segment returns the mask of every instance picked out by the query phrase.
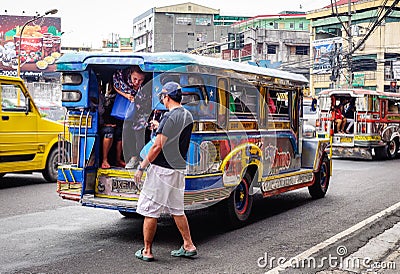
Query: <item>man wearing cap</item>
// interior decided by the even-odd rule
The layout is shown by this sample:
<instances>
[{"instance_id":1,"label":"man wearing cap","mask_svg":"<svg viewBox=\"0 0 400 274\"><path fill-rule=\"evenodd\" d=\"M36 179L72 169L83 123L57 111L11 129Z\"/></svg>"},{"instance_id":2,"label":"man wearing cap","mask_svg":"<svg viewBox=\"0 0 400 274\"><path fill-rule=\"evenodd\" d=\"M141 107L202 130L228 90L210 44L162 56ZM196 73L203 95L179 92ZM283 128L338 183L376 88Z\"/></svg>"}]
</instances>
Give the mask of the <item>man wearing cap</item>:
<instances>
[{"instance_id":1,"label":"man wearing cap","mask_svg":"<svg viewBox=\"0 0 400 274\"><path fill-rule=\"evenodd\" d=\"M135 182L139 183L144 171L148 165L146 178L139 199L137 207L137 212L145 217L143 226L144 242L144 247L136 252L135 256L139 259L146 261L153 261L154 257L152 253L152 244L155 234L157 226L157 219L164 213L172 215L177 226L180 232L184 242L180 249L171 251L171 255L177 257L191 257L197 255L197 251L192 241L188 222L184 210L184 198L185 180L184 171L186 168L186 156L189 146L192 128L193 128L193 118L190 112L182 107L181 103L182 95L180 85L175 82L167 82L163 87L160 96L160 100L169 111L163 117L160 122L156 132L156 139L148 154L139 166L134 178Z\"/></svg>"}]
</instances>

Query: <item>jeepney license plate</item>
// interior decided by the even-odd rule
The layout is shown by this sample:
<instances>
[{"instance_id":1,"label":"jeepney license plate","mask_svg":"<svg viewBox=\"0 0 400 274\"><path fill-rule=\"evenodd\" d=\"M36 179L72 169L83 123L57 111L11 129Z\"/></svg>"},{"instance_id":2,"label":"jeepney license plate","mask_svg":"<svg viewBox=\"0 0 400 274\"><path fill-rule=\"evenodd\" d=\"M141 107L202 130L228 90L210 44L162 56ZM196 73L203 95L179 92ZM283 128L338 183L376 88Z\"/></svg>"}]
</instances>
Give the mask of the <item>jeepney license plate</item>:
<instances>
[{"instance_id":1,"label":"jeepney license plate","mask_svg":"<svg viewBox=\"0 0 400 274\"><path fill-rule=\"evenodd\" d=\"M112 181L112 192L123 193L138 194L139 192L139 190L137 186L133 180L123 179L117 178L113 178Z\"/></svg>"},{"instance_id":2,"label":"jeepney license plate","mask_svg":"<svg viewBox=\"0 0 400 274\"><path fill-rule=\"evenodd\" d=\"M352 142L352 138L350 137L341 137L340 140L340 142L345 143L351 143Z\"/></svg>"}]
</instances>

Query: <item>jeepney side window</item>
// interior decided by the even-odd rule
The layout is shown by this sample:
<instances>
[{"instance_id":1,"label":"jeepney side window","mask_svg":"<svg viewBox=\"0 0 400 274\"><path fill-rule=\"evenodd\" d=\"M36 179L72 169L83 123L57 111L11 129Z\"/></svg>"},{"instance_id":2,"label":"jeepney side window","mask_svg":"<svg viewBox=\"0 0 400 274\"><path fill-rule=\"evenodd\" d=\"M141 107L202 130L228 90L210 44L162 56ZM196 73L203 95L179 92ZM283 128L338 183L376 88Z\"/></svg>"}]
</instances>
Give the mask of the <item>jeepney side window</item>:
<instances>
[{"instance_id":1,"label":"jeepney side window","mask_svg":"<svg viewBox=\"0 0 400 274\"><path fill-rule=\"evenodd\" d=\"M188 104L197 105L202 99L202 103L207 105L209 101L208 95L205 88L204 81L201 75L195 74L182 74L179 76L180 80L180 84L182 87L182 105Z\"/></svg>"},{"instance_id":2,"label":"jeepney side window","mask_svg":"<svg viewBox=\"0 0 400 274\"><path fill-rule=\"evenodd\" d=\"M379 101L377 97L378 96L368 96L370 95L367 96L368 100L368 111L376 112L379 111Z\"/></svg>"},{"instance_id":3,"label":"jeepney side window","mask_svg":"<svg viewBox=\"0 0 400 274\"><path fill-rule=\"evenodd\" d=\"M230 101L230 116L236 116L236 118L255 119L257 115L258 99L258 90L255 86L242 82L237 81L233 81L230 87L230 92L231 96Z\"/></svg>"},{"instance_id":4,"label":"jeepney side window","mask_svg":"<svg viewBox=\"0 0 400 274\"><path fill-rule=\"evenodd\" d=\"M283 90L275 90L269 89L270 97L273 101L274 102L276 107L276 112L272 114L283 118L289 118L289 91Z\"/></svg>"},{"instance_id":5,"label":"jeepney side window","mask_svg":"<svg viewBox=\"0 0 400 274\"><path fill-rule=\"evenodd\" d=\"M261 128L266 128L267 124L268 111L268 100L269 100L268 96L269 96L268 92L268 88L265 86L259 86L259 91L260 95L259 102L259 114L260 120L259 118Z\"/></svg>"},{"instance_id":6,"label":"jeepney side window","mask_svg":"<svg viewBox=\"0 0 400 274\"><path fill-rule=\"evenodd\" d=\"M22 112L27 110L26 105L27 100L24 94L19 86L10 84L1 84L1 102L2 110L5 111L20 111Z\"/></svg>"},{"instance_id":7,"label":"jeepney side window","mask_svg":"<svg viewBox=\"0 0 400 274\"><path fill-rule=\"evenodd\" d=\"M226 128L226 127L228 123L228 118L229 100L229 93L227 92L228 88L228 83L227 79L221 79L218 79L217 92L218 96L217 107L218 105L217 123L218 127L222 128Z\"/></svg>"},{"instance_id":8,"label":"jeepney side window","mask_svg":"<svg viewBox=\"0 0 400 274\"><path fill-rule=\"evenodd\" d=\"M392 100L388 100L388 113L397 114L399 114L400 113L399 111L400 105L400 101Z\"/></svg>"},{"instance_id":9,"label":"jeepney side window","mask_svg":"<svg viewBox=\"0 0 400 274\"><path fill-rule=\"evenodd\" d=\"M198 93L196 90L190 89L191 90L183 88L182 89L182 99L181 104L184 105L194 106L199 104L200 100L200 97Z\"/></svg>"}]
</instances>

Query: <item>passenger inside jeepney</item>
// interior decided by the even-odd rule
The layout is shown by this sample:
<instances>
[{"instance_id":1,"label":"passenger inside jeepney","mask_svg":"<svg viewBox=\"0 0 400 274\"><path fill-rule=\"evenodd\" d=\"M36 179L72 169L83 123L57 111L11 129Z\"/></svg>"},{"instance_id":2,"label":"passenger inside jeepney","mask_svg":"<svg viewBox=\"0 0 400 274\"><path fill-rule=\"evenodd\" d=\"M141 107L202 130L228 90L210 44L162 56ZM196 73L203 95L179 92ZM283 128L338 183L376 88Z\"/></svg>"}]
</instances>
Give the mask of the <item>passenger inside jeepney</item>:
<instances>
[{"instance_id":1,"label":"passenger inside jeepney","mask_svg":"<svg viewBox=\"0 0 400 274\"><path fill-rule=\"evenodd\" d=\"M100 123L102 139L102 160L100 166L104 169L110 168L112 164L113 165L124 168L125 164L122 158L122 132L123 122L111 116L111 113L115 98L116 94L112 87L112 83L108 83L104 85L99 84L100 93L99 100L99 105ZM111 147L115 147L115 155L111 155L110 152L114 152Z\"/></svg>"},{"instance_id":2,"label":"passenger inside jeepney","mask_svg":"<svg viewBox=\"0 0 400 274\"><path fill-rule=\"evenodd\" d=\"M269 113L272 114L276 113L276 106L274 101L269 94L268 99L268 105Z\"/></svg>"},{"instance_id":3,"label":"passenger inside jeepney","mask_svg":"<svg viewBox=\"0 0 400 274\"><path fill-rule=\"evenodd\" d=\"M344 116L344 108L343 104L339 104L338 106L332 106L334 113L334 114L336 133L345 133L344 130L347 120Z\"/></svg>"},{"instance_id":4,"label":"passenger inside jeepney","mask_svg":"<svg viewBox=\"0 0 400 274\"><path fill-rule=\"evenodd\" d=\"M352 98L346 105L345 107L344 116L346 118L347 124L345 132L348 134L353 132L354 131L353 127L354 125L356 108L355 107L355 98Z\"/></svg>"},{"instance_id":5,"label":"passenger inside jeepney","mask_svg":"<svg viewBox=\"0 0 400 274\"><path fill-rule=\"evenodd\" d=\"M394 100L388 100L388 112L394 114L399 114L399 106L400 108L399 102L395 102Z\"/></svg>"}]
</instances>

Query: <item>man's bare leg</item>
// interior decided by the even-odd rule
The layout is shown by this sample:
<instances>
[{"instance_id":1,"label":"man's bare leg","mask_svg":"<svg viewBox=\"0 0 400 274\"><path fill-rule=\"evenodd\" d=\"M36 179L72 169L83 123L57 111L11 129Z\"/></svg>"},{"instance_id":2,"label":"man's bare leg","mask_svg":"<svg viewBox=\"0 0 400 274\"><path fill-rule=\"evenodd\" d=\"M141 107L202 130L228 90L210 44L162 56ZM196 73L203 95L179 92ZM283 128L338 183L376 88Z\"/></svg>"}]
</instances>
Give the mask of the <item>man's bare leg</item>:
<instances>
[{"instance_id":1,"label":"man's bare leg","mask_svg":"<svg viewBox=\"0 0 400 274\"><path fill-rule=\"evenodd\" d=\"M111 138L104 138L103 141L103 148L102 150L103 158L101 166L101 168L110 168L110 165L108 161L108 154L111 148L113 141L113 139Z\"/></svg>"},{"instance_id":2,"label":"man's bare leg","mask_svg":"<svg viewBox=\"0 0 400 274\"><path fill-rule=\"evenodd\" d=\"M121 141L117 141L116 148L116 165L120 167L125 167L125 163L122 159L122 139Z\"/></svg>"},{"instance_id":3,"label":"man's bare leg","mask_svg":"<svg viewBox=\"0 0 400 274\"><path fill-rule=\"evenodd\" d=\"M190 230L186 215L173 215L174 220L182 236L184 242L183 246L186 251L192 251L196 250L196 248L193 243L191 237Z\"/></svg>"},{"instance_id":4,"label":"man's bare leg","mask_svg":"<svg viewBox=\"0 0 400 274\"><path fill-rule=\"evenodd\" d=\"M143 225L144 245L143 255L147 257L152 258L153 257L152 250L152 245L154 237L156 232L157 226L157 218L145 217Z\"/></svg>"}]
</instances>

